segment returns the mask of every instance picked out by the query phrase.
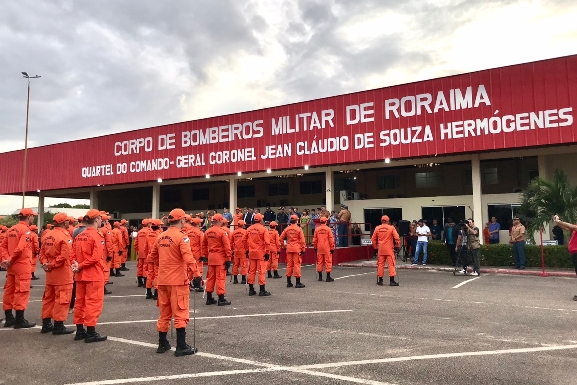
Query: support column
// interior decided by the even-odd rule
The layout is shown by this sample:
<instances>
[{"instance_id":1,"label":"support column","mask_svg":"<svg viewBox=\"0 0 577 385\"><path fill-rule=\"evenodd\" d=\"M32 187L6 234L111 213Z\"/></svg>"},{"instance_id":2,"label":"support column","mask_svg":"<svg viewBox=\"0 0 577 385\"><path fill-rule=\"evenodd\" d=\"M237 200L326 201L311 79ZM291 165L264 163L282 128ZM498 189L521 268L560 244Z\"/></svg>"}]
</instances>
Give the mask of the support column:
<instances>
[{"instance_id":1,"label":"support column","mask_svg":"<svg viewBox=\"0 0 577 385\"><path fill-rule=\"evenodd\" d=\"M539 177L542 178L547 179L548 177L546 155L539 155L538 158L538 169Z\"/></svg>"},{"instance_id":2,"label":"support column","mask_svg":"<svg viewBox=\"0 0 577 385\"><path fill-rule=\"evenodd\" d=\"M160 184L155 182L152 186L152 218L157 219L159 219L160 211L159 213L160 201Z\"/></svg>"},{"instance_id":3,"label":"support column","mask_svg":"<svg viewBox=\"0 0 577 385\"><path fill-rule=\"evenodd\" d=\"M482 232L483 228L484 230L485 223L483 218L482 203L481 172L480 161L478 153L471 156L472 176L473 205L473 219L477 228L479 228L480 233L479 238L482 245L484 242L484 238Z\"/></svg>"},{"instance_id":4,"label":"support column","mask_svg":"<svg viewBox=\"0 0 577 385\"><path fill-rule=\"evenodd\" d=\"M37 225L40 230L43 225L44 219L44 213L45 207L44 209L45 201L45 196L43 192L39 192L38 201L38 212Z\"/></svg>"},{"instance_id":5,"label":"support column","mask_svg":"<svg viewBox=\"0 0 577 385\"><path fill-rule=\"evenodd\" d=\"M547 155L538 155L538 168L539 178L549 179L547 168ZM555 225L552 221L544 226L543 231L543 240L553 240L553 235L551 231ZM537 231L534 239L539 243L539 236Z\"/></svg>"},{"instance_id":6,"label":"support column","mask_svg":"<svg viewBox=\"0 0 577 385\"><path fill-rule=\"evenodd\" d=\"M233 175L229 180L229 206L228 208L230 213L234 215L236 212L235 210L237 206L237 187L238 181Z\"/></svg>"},{"instance_id":7,"label":"support column","mask_svg":"<svg viewBox=\"0 0 577 385\"><path fill-rule=\"evenodd\" d=\"M98 207L98 203L97 192L96 188L92 187L90 190L90 207L94 209L97 209Z\"/></svg>"},{"instance_id":8,"label":"support column","mask_svg":"<svg viewBox=\"0 0 577 385\"><path fill-rule=\"evenodd\" d=\"M325 172L325 177L326 183L325 181L326 191L326 202L325 206L330 213L334 208L334 179L333 168L329 166Z\"/></svg>"}]
</instances>

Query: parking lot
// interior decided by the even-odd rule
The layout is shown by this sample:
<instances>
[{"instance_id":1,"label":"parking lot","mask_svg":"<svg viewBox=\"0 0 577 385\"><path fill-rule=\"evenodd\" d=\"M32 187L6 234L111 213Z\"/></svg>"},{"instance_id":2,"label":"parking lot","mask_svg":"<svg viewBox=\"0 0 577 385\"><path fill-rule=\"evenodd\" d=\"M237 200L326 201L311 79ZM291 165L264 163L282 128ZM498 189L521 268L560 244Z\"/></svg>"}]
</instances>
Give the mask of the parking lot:
<instances>
[{"instance_id":1,"label":"parking lot","mask_svg":"<svg viewBox=\"0 0 577 385\"><path fill-rule=\"evenodd\" d=\"M317 282L314 266L303 267L304 289L287 288L285 279L269 280L266 287L273 295L269 297L249 297L245 286L227 283L228 297L233 305L224 307L205 306L201 293L196 293L196 355L184 357L155 353L158 335L155 326L158 313L154 300L144 300L144 290L136 287L134 263L129 263L126 277L114 278L97 331L108 336L108 341L94 344L73 341L73 336L40 335L39 327L26 330L0 329L0 384L188 384L199 380L204 384L261 383L279 384L294 383L333 384L575 384L577 376L577 303L571 299L577 292L577 281L573 278L547 278L523 276L485 275L478 277L455 277L450 272L399 270L400 287L376 286L375 270L363 268L334 268L334 283ZM34 281L26 318L39 324L44 275L39 268L41 280ZM186 340L193 342L192 312ZM190 306L192 311L195 297L191 292ZM170 342L175 346L175 337L169 333Z\"/></svg>"}]
</instances>

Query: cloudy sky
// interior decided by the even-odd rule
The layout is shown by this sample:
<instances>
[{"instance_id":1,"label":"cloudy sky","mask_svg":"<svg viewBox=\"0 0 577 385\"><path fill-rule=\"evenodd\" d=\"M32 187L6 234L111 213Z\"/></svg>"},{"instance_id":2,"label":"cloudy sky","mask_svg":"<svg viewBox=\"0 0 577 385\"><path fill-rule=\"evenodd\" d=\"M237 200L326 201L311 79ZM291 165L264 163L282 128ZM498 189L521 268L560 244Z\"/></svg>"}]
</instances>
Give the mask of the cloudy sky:
<instances>
[{"instance_id":1,"label":"cloudy sky","mask_svg":"<svg viewBox=\"0 0 577 385\"><path fill-rule=\"evenodd\" d=\"M20 71L43 76L32 81L29 145L35 146L247 110L476 70L577 53L577 1L453 0L366 0L243 0L218 1L133 0L129 1L9 0L0 3L0 152L23 149L26 106L26 80L21 77ZM18 208L20 199L0 196L0 215ZM31 199L26 203L32 206L37 203Z\"/></svg>"}]
</instances>

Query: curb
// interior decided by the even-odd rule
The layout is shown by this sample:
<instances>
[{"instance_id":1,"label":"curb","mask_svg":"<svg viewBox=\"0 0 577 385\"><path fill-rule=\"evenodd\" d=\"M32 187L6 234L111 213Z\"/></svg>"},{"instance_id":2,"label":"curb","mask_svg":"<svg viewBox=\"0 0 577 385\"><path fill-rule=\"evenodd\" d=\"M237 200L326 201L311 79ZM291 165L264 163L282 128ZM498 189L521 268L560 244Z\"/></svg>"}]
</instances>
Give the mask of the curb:
<instances>
[{"instance_id":1,"label":"curb","mask_svg":"<svg viewBox=\"0 0 577 385\"><path fill-rule=\"evenodd\" d=\"M481 268L480 270L481 274L500 274L526 276L541 276L541 271L531 270L504 269L500 268ZM450 272L454 271L452 267L420 266L403 265L399 266L397 264L396 269L401 270L428 270ZM341 263L337 266L344 267L367 268L375 268L378 266L373 261L368 263ZM554 277L558 277L577 278L576 273L570 272L546 271L547 276Z\"/></svg>"}]
</instances>

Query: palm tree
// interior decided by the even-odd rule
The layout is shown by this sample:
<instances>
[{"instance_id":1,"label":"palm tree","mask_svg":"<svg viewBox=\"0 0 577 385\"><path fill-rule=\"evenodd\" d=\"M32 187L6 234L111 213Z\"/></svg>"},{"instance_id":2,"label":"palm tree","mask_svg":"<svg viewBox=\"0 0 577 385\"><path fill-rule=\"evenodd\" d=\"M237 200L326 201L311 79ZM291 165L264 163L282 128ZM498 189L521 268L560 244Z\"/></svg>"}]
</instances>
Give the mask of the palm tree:
<instances>
[{"instance_id":1,"label":"palm tree","mask_svg":"<svg viewBox=\"0 0 577 385\"><path fill-rule=\"evenodd\" d=\"M534 232L551 221L553 215L557 214L565 221L571 223L576 223L577 217L577 187L571 187L566 173L560 170L555 170L554 177L552 181L541 178L535 178L522 193L522 203L520 209L521 215L528 219L527 228L528 235L533 239Z\"/></svg>"}]
</instances>

